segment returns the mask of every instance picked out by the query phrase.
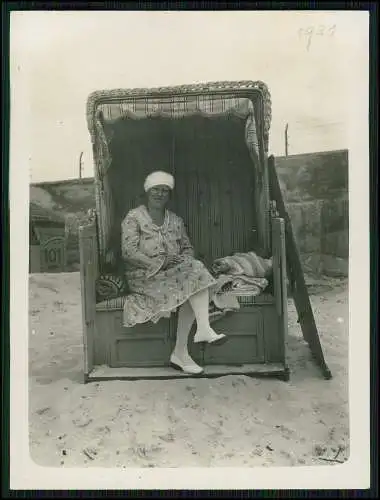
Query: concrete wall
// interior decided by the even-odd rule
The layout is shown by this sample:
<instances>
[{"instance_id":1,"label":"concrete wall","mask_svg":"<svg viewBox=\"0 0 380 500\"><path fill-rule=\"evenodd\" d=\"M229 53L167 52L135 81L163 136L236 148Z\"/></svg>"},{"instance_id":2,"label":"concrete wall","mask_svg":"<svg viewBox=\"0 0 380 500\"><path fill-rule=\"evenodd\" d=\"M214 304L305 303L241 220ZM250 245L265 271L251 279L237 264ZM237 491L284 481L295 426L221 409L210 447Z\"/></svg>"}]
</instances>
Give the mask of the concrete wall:
<instances>
[{"instance_id":1,"label":"concrete wall","mask_svg":"<svg viewBox=\"0 0 380 500\"><path fill-rule=\"evenodd\" d=\"M276 166L286 206L292 221L293 228L300 252L305 273L347 276L348 270L348 151L337 151L280 157L276 158ZM68 270L77 270L79 266L78 236L77 232L79 224L86 216L88 209L95 207L94 186L92 178L33 184L30 188L30 200L41 206L62 213L66 220L67 250L67 262Z\"/></svg>"}]
</instances>

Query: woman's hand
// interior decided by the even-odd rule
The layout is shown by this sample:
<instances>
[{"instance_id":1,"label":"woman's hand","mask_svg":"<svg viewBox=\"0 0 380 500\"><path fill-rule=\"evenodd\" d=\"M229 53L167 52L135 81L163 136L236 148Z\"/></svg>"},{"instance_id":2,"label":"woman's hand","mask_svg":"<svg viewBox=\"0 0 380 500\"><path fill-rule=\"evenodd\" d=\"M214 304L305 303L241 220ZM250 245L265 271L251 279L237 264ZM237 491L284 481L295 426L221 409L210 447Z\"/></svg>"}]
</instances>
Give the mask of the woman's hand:
<instances>
[{"instance_id":1,"label":"woman's hand","mask_svg":"<svg viewBox=\"0 0 380 500\"><path fill-rule=\"evenodd\" d=\"M179 264L182 260L182 258L178 255L174 254L170 254L166 256L166 257L164 265L164 268L166 268Z\"/></svg>"}]
</instances>

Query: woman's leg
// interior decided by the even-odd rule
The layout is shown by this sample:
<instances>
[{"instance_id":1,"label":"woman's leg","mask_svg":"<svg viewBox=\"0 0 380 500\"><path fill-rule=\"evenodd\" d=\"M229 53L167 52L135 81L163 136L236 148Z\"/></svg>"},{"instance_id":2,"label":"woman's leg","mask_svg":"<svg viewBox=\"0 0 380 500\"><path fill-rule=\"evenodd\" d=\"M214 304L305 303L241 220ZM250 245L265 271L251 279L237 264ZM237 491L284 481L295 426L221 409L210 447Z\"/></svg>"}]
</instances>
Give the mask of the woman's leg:
<instances>
[{"instance_id":1,"label":"woman's leg","mask_svg":"<svg viewBox=\"0 0 380 500\"><path fill-rule=\"evenodd\" d=\"M219 343L227 339L224 334L217 334L212 328L209 321L209 290L205 289L190 297L189 300L190 303L197 321L197 330L194 339L194 343L200 342Z\"/></svg>"},{"instance_id":2,"label":"woman's leg","mask_svg":"<svg viewBox=\"0 0 380 500\"><path fill-rule=\"evenodd\" d=\"M188 339L191 328L195 318L194 313L188 301L179 308L176 341L175 347L171 356L170 361L174 364L180 367L183 371L196 374L200 373L204 370L194 362L188 352Z\"/></svg>"}]
</instances>

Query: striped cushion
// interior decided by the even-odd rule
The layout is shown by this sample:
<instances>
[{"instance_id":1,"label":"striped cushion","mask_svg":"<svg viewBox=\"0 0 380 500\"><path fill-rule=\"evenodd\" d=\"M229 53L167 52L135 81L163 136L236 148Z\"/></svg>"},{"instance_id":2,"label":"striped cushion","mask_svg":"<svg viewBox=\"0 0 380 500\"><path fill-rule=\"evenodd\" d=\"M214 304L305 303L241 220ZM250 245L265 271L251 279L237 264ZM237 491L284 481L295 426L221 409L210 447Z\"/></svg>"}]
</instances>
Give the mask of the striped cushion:
<instances>
[{"instance_id":1,"label":"striped cushion","mask_svg":"<svg viewBox=\"0 0 380 500\"><path fill-rule=\"evenodd\" d=\"M96 311L123 310L126 297L125 295L117 297L108 299L103 301L96 304ZM257 305L267 303L274 303L274 296L267 294L262 294L257 296L237 296L238 300L241 306Z\"/></svg>"},{"instance_id":2,"label":"striped cushion","mask_svg":"<svg viewBox=\"0 0 380 500\"><path fill-rule=\"evenodd\" d=\"M274 297L270 294L266 293L261 293L261 294L254 296L239 296L237 297L239 302L241 306L248 305L246 306L253 305L257 304L255 305L265 304L269 303L270 304L274 303L275 301Z\"/></svg>"},{"instance_id":3,"label":"striped cushion","mask_svg":"<svg viewBox=\"0 0 380 500\"><path fill-rule=\"evenodd\" d=\"M96 304L96 310L98 311L119 310L123 310L126 297L126 295L113 298L107 299L103 301Z\"/></svg>"},{"instance_id":4,"label":"striped cushion","mask_svg":"<svg viewBox=\"0 0 380 500\"><path fill-rule=\"evenodd\" d=\"M123 277L115 275L107 274L99 277L96 282L96 296L97 302L102 302L106 300L113 299L125 295L127 292L127 284Z\"/></svg>"}]
</instances>

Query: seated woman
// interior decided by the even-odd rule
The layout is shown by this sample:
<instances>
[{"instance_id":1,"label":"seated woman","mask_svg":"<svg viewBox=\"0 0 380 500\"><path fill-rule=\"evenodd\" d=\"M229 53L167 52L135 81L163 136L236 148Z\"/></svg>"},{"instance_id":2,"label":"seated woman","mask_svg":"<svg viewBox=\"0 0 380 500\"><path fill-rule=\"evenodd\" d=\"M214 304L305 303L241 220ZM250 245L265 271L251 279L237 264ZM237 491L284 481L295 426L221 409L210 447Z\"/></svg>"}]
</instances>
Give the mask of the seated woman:
<instances>
[{"instance_id":1,"label":"seated woman","mask_svg":"<svg viewBox=\"0 0 380 500\"><path fill-rule=\"evenodd\" d=\"M126 267L126 275L131 293L127 297L125 302L123 323L126 328L149 321L157 322L161 317L169 317L172 312L179 308L176 344L170 358L170 363L176 368L192 374L200 374L204 369L197 365L188 353L188 337L195 318L197 322L197 328L194 338L194 343L205 342L212 344L219 344L227 340L225 335L216 333L209 324L209 288L215 284L215 280L202 263L194 258L194 253L181 218L166 208L174 182L173 176L165 172L157 171L147 176L144 185L144 189L147 195L147 203L129 211L123 221L121 229L122 241L122 254Z\"/></svg>"}]
</instances>

